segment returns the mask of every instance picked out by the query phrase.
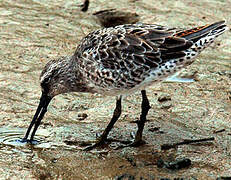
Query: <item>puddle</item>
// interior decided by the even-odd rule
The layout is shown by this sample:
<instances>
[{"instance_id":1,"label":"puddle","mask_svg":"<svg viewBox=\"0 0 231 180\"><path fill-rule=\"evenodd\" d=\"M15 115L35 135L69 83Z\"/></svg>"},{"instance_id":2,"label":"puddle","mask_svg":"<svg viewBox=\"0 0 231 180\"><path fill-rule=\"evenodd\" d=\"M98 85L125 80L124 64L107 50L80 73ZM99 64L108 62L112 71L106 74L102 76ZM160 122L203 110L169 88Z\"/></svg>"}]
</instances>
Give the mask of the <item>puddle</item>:
<instances>
[{"instance_id":1,"label":"puddle","mask_svg":"<svg viewBox=\"0 0 231 180\"><path fill-rule=\"evenodd\" d=\"M15 146L24 146L28 144L29 143L23 142L21 141L24 135L25 131L24 129L18 129L0 128L0 144L4 145ZM39 144L40 142L44 142L46 137L38 136L34 139L36 140L32 143L35 145Z\"/></svg>"},{"instance_id":2,"label":"puddle","mask_svg":"<svg viewBox=\"0 0 231 180\"><path fill-rule=\"evenodd\" d=\"M24 152L25 151L31 150L46 149L52 149L61 148L67 150L75 151L79 149L77 146L69 145L62 141L50 141L49 138L51 136L51 132L45 129L39 129L34 139L33 144L31 144L27 142L22 142L22 138L23 138L26 131L26 129L18 129L20 128L15 129L11 129L7 127L8 128L0 128L0 152L7 153L14 153L20 151ZM82 149L81 146L80 149Z\"/></svg>"}]
</instances>

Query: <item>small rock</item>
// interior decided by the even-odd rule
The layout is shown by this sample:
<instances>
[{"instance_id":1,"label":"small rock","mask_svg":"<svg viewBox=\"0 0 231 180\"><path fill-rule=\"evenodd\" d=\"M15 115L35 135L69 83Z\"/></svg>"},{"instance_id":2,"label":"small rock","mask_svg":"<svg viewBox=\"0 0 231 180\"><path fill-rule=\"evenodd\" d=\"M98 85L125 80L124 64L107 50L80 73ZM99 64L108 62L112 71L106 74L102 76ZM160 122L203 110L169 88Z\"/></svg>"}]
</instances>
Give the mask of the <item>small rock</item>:
<instances>
[{"instance_id":1,"label":"small rock","mask_svg":"<svg viewBox=\"0 0 231 180\"><path fill-rule=\"evenodd\" d=\"M55 158L51 159L52 164L53 163L55 163L59 160L56 158Z\"/></svg>"},{"instance_id":2,"label":"small rock","mask_svg":"<svg viewBox=\"0 0 231 180\"><path fill-rule=\"evenodd\" d=\"M161 159L160 158L157 162L157 167L161 168L165 168L173 170L178 170L180 169L189 167L191 164L191 160L187 158L182 158L184 159L178 159L174 161L168 162L166 162Z\"/></svg>"},{"instance_id":3,"label":"small rock","mask_svg":"<svg viewBox=\"0 0 231 180\"><path fill-rule=\"evenodd\" d=\"M77 119L81 121L87 118L89 116L85 113L82 113L78 114L78 115Z\"/></svg>"}]
</instances>

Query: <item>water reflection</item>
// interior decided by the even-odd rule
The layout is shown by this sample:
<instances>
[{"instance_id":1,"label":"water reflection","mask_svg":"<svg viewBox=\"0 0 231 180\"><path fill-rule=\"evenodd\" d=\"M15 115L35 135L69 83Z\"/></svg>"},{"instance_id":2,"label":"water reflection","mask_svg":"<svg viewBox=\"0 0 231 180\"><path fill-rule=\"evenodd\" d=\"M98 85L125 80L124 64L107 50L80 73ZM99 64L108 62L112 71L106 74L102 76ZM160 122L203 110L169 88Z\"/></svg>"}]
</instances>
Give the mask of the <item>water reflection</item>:
<instances>
[{"instance_id":1,"label":"water reflection","mask_svg":"<svg viewBox=\"0 0 231 180\"><path fill-rule=\"evenodd\" d=\"M18 129L0 128L0 144L4 145L15 146L24 146L29 144L26 142L22 142L21 140L25 132L25 130L23 129ZM33 145L36 145L40 143L45 141L45 137L43 137L40 135L35 138L35 141L33 141Z\"/></svg>"}]
</instances>

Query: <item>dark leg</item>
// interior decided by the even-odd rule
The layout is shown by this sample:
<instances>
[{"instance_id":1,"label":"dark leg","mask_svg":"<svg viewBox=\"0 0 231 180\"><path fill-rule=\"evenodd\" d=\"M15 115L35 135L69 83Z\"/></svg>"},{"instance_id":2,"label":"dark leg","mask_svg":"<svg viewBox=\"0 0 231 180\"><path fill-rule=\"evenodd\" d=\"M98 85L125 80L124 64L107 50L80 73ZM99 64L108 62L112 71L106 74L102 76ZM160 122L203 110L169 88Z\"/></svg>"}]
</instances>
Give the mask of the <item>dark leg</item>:
<instances>
[{"instance_id":1,"label":"dark leg","mask_svg":"<svg viewBox=\"0 0 231 180\"><path fill-rule=\"evenodd\" d=\"M150 108L151 108L149 102L148 97L147 99L146 91L144 90L141 91L142 97L142 103L141 107L142 111L141 112L140 119L141 120L137 121L138 129L136 133L134 141L131 145L134 146L138 146L145 143L144 142L142 139L142 134L146 120L146 117Z\"/></svg>"},{"instance_id":2,"label":"dark leg","mask_svg":"<svg viewBox=\"0 0 231 180\"><path fill-rule=\"evenodd\" d=\"M121 102L122 96L118 97L120 98L117 98L116 105L116 107L114 111L113 116L111 120L104 131L102 135L98 138L96 143L93 145L86 148L85 150L90 150L96 147L103 145L107 139L107 137L109 133L113 127L116 122L119 118L121 114Z\"/></svg>"}]
</instances>

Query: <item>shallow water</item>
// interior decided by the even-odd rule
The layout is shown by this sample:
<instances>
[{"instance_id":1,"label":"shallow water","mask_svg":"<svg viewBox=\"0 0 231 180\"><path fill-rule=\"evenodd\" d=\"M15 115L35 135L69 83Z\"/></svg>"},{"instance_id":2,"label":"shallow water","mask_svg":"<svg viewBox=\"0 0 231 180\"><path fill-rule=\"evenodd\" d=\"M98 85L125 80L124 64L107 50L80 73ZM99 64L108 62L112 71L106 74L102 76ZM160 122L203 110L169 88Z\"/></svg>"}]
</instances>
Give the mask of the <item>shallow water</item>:
<instances>
[{"instance_id":1,"label":"shallow water","mask_svg":"<svg viewBox=\"0 0 231 180\"><path fill-rule=\"evenodd\" d=\"M48 61L60 56L73 54L80 39L90 32L100 27L92 13L108 8L117 8L126 11L135 12L140 15L140 21L144 23L153 23L177 27L190 27L214 22L225 18L229 27L231 20L231 1L206 0L196 1L162 1L143 0L137 1L106 1L102 0L90 2L89 11L85 13L81 12L79 6L83 1L23 1L11 1L5 0L0 2L0 97L0 179L115 179L127 176L139 179L181 178L190 179L215 179L221 176L230 176L231 172L231 134L230 124L231 120L231 83L230 79L231 35L229 31L219 38L213 46L202 53L192 65L184 71L187 75L196 73L195 82L185 83L164 83L154 85L146 90L152 107L149 113L144 133L144 138L148 144L138 148L127 148L115 150L119 143L114 141L103 148L89 152L84 152L83 148L95 139L97 133L101 133L109 121L115 105L115 98L73 93L56 97L51 103L35 137L38 142L35 146L16 141L22 138L36 110L41 93L38 80L41 70ZM136 123L131 123L139 117L140 109L140 95L138 91L136 94L125 98L123 102L123 112L120 120L110 134L110 137L125 140L131 140L130 133L136 131ZM167 161L183 157L191 159L192 164L189 168L173 171L157 168L157 162L160 157ZM216 139L212 142L180 146L167 151L160 151L160 145L167 143L180 142L186 139L198 139L212 136ZM158 98L165 96L170 97L167 101L159 102ZM82 113L88 114L86 119L79 118ZM222 129L226 130L219 133L213 133Z\"/></svg>"},{"instance_id":2,"label":"shallow water","mask_svg":"<svg viewBox=\"0 0 231 180\"><path fill-rule=\"evenodd\" d=\"M22 137L24 133L24 130L19 129L15 130L10 129L6 128L0 128L0 142L2 145L21 146L25 146L26 143L21 142ZM43 139L40 140L43 141ZM36 142L38 142L37 139Z\"/></svg>"}]
</instances>

